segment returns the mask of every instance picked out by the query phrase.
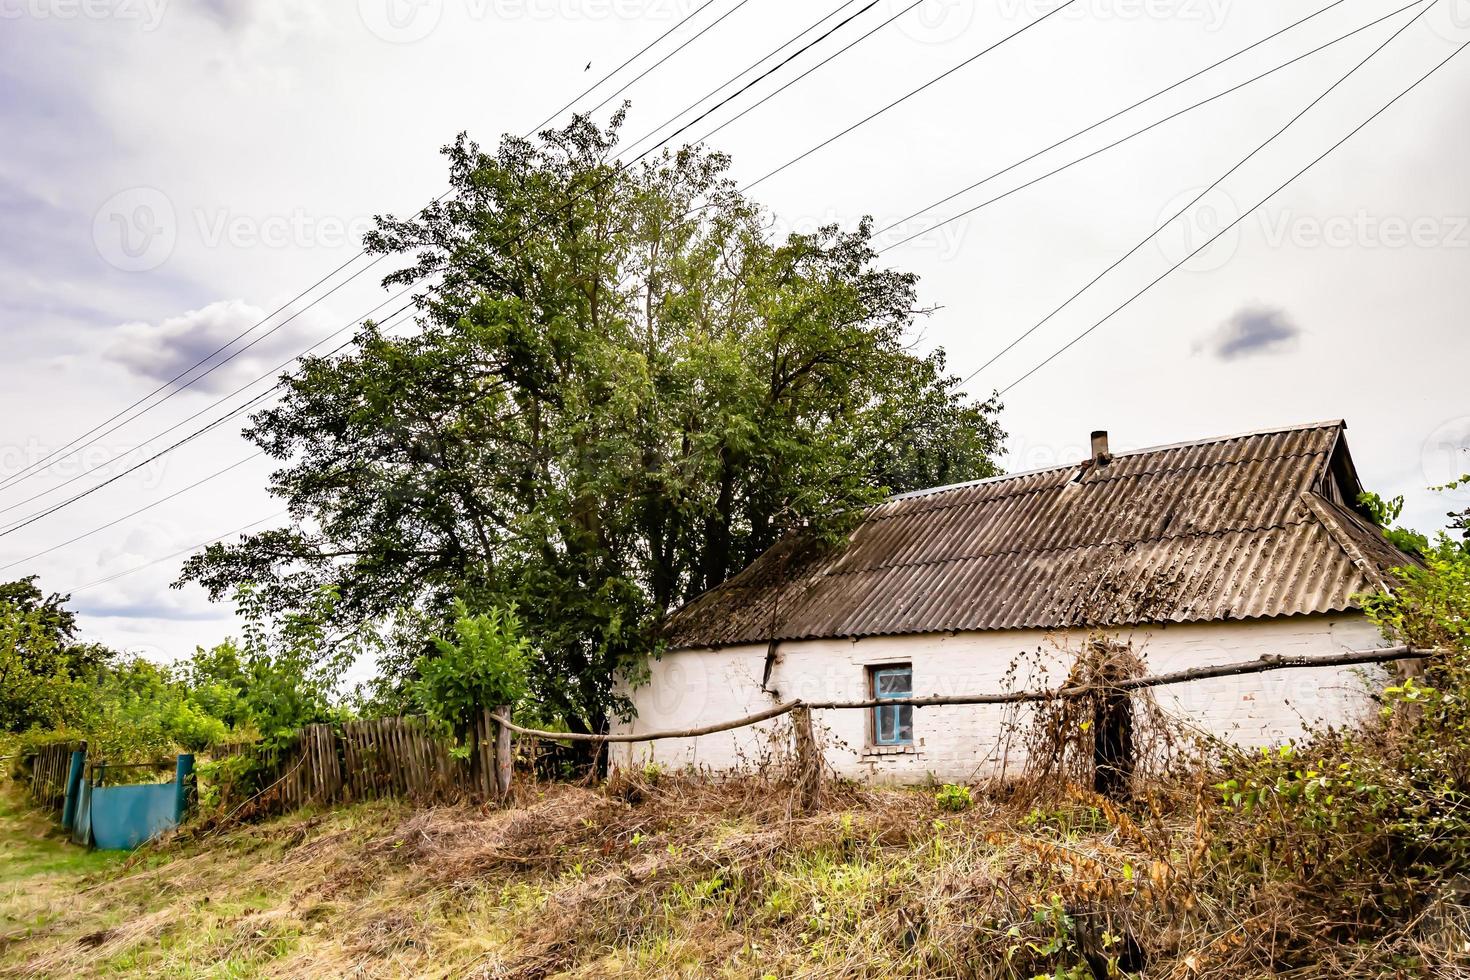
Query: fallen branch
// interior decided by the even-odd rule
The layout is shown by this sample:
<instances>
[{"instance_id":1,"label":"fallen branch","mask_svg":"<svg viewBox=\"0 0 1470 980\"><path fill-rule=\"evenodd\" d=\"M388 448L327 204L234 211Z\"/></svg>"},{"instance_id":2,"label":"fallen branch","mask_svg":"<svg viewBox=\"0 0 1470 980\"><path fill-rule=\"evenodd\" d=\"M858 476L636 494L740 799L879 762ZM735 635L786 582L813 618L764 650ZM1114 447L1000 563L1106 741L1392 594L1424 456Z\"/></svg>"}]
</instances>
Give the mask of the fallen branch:
<instances>
[{"instance_id":1,"label":"fallen branch","mask_svg":"<svg viewBox=\"0 0 1470 980\"><path fill-rule=\"evenodd\" d=\"M880 706L912 705L916 707L937 706L998 705L1041 702L1090 696L1100 689L1097 685L1077 685L1063 688L988 694L907 697L845 701L789 701L741 718L693 728L642 733L598 734L556 732L524 728L496 715L491 716L493 721L520 735L551 740L608 743L626 743L695 737L737 729L781 716L803 706L811 710L865 709ZM1287 669L1364 665L1419 658L1437 651L1417 651L1407 645L1326 655L1263 656L1257 660L1195 667L1169 673L1128 679L1110 686L1109 690L1137 690L1214 678L1252 674Z\"/></svg>"}]
</instances>

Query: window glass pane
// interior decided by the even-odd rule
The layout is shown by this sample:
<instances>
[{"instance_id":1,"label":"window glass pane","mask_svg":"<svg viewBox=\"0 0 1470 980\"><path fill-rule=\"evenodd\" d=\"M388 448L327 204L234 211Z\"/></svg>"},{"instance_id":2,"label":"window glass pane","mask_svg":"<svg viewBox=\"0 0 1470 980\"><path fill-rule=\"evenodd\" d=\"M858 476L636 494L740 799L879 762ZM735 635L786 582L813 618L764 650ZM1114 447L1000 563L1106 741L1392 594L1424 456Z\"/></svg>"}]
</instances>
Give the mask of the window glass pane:
<instances>
[{"instance_id":1,"label":"window glass pane","mask_svg":"<svg viewBox=\"0 0 1470 980\"><path fill-rule=\"evenodd\" d=\"M912 689L912 678L911 669L907 668L899 669L886 669L876 673L877 688L876 693L878 697L893 697L910 696Z\"/></svg>"},{"instance_id":2,"label":"window glass pane","mask_svg":"<svg viewBox=\"0 0 1470 980\"><path fill-rule=\"evenodd\" d=\"M877 724L877 741L885 743L894 741L894 709L890 707L879 707L875 709Z\"/></svg>"},{"instance_id":3,"label":"window glass pane","mask_svg":"<svg viewBox=\"0 0 1470 980\"><path fill-rule=\"evenodd\" d=\"M911 743L913 739L913 705L898 705L890 709L897 713L897 734L896 741L903 743Z\"/></svg>"}]
</instances>

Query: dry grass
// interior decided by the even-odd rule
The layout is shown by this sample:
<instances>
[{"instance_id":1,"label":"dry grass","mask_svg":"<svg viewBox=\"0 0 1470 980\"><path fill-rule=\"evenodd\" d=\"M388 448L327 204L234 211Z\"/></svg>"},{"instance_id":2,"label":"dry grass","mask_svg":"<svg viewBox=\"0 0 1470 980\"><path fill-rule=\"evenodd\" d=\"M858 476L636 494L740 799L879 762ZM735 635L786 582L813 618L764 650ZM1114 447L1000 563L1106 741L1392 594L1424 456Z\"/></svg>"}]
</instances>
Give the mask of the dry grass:
<instances>
[{"instance_id":1,"label":"dry grass","mask_svg":"<svg viewBox=\"0 0 1470 980\"><path fill-rule=\"evenodd\" d=\"M1456 976L1452 953L1466 942L1465 917L1453 893L1395 934L1353 939L1283 880L1231 880L1211 855L1205 804L1187 791L1121 809L1076 789L1045 804L983 791L965 813L940 812L929 792L827 785L819 814L792 818L786 785L756 778L714 782L658 774L617 777L606 787L528 786L511 810L373 803L173 840L139 854L119 868L55 875L1 897L0 976L520 977L1089 977L1145 968L1147 978Z\"/></svg>"}]
</instances>

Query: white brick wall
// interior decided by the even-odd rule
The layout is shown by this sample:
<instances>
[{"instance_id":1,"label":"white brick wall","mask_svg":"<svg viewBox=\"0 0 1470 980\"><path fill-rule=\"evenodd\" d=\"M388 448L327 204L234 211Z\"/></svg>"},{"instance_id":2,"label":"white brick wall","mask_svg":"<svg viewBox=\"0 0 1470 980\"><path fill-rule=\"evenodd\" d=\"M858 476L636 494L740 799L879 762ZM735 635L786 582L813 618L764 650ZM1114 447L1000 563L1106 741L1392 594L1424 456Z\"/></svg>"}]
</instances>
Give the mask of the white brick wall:
<instances>
[{"instance_id":1,"label":"white brick wall","mask_svg":"<svg viewBox=\"0 0 1470 980\"><path fill-rule=\"evenodd\" d=\"M650 664L651 682L632 692L639 716L619 732L685 728L750 714L787 699L857 700L868 697L866 671L873 664L912 663L915 695L997 692L1007 689L1006 673L1017 664L1010 689L1057 685L1065 677L1072 658L1061 651L1081 649L1086 632L1004 631L781 643L768 694L760 691L766 644L672 652ZM1174 718L1247 747L1279 743L1302 734L1308 725L1354 723L1369 709L1361 669L1312 668L1202 681L1158 689L1154 699ZM869 744L867 711L819 711L813 716L833 770L842 775L891 781L962 780L1016 770L1022 760L1019 735L1006 735L1005 717L1016 718L1016 710L991 705L915 708L915 744L910 751L878 750ZM1385 645L1376 628L1359 614L1298 617L1262 621L1158 626L1110 632L1144 658L1153 674L1204 664L1249 660L1265 654L1323 654ZM719 770L755 763L785 746L785 718L760 726L698 738L614 746L613 759L618 764L639 765L646 761ZM1367 668L1376 679L1381 668Z\"/></svg>"}]
</instances>

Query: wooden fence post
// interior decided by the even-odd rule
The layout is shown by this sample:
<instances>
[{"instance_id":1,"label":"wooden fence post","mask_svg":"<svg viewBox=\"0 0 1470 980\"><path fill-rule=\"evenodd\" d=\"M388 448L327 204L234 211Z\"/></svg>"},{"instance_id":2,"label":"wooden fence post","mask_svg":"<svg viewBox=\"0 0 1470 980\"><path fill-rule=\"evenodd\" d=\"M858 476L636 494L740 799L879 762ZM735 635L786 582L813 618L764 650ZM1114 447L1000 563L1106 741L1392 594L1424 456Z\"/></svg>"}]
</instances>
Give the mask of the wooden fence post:
<instances>
[{"instance_id":1,"label":"wooden fence post","mask_svg":"<svg viewBox=\"0 0 1470 980\"><path fill-rule=\"evenodd\" d=\"M804 814L810 814L816 811L820 802L820 794L822 759L814 736L810 709L804 704L798 704L791 712L796 770L796 797L797 809Z\"/></svg>"},{"instance_id":2,"label":"wooden fence post","mask_svg":"<svg viewBox=\"0 0 1470 980\"><path fill-rule=\"evenodd\" d=\"M509 799L513 768L512 733L506 724L497 724L495 748L495 779L498 800L503 803ZM512 705L501 705L496 710L496 714L507 721L511 719Z\"/></svg>"}]
</instances>

